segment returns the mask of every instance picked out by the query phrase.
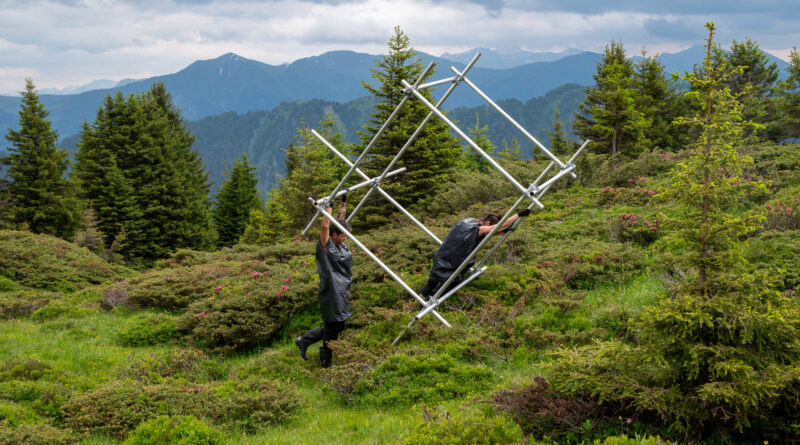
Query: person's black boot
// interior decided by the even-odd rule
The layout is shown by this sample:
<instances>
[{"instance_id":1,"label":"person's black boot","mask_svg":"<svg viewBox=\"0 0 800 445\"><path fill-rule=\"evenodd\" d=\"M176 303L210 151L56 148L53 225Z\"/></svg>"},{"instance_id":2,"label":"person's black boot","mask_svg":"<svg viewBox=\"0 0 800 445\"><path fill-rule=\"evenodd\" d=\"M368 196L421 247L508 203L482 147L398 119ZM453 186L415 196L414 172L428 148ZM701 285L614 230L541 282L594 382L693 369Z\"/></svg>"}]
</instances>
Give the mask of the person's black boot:
<instances>
[{"instance_id":1,"label":"person's black boot","mask_svg":"<svg viewBox=\"0 0 800 445\"><path fill-rule=\"evenodd\" d=\"M327 368L331 366L332 358L332 350L324 346L319 348L320 364L322 368Z\"/></svg>"},{"instance_id":2,"label":"person's black boot","mask_svg":"<svg viewBox=\"0 0 800 445\"><path fill-rule=\"evenodd\" d=\"M322 340L323 336L323 327L318 327L311 330L299 337L295 339L295 343L299 349L301 357L305 360L308 360L307 353L307 348L312 344Z\"/></svg>"}]
</instances>

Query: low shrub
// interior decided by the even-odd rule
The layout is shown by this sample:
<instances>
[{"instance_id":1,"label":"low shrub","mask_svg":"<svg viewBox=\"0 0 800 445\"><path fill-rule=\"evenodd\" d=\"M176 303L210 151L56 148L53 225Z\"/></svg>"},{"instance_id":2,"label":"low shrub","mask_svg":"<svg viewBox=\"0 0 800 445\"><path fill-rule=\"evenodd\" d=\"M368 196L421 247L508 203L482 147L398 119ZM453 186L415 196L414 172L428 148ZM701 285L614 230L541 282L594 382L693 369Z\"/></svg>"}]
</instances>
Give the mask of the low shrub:
<instances>
[{"instance_id":1,"label":"low shrub","mask_svg":"<svg viewBox=\"0 0 800 445\"><path fill-rule=\"evenodd\" d=\"M11 427L16 427L22 424L36 423L41 420L34 410L18 403L0 400L0 425L4 424Z\"/></svg>"},{"instance_id":2,"label":"low shrub","mask_svg":"<svg viewBox=\"0 0 800 445\"><path fill-rule=\"evenodd\" d=\"M61 415L61 408L70 396L70 392L63 384L40 379L38 380L14 380L0 381L0 399L3 399L19 403L34 410L38 415L60 419ZM54 375L53 369L46 372Z\"/></svg>"},{"instance_id":3,"label":"low shrub","mask_svg":"<svg viewBox=\"0 0 800 445\"><path fill-rule=\"evenodd\" d=\"M101 258L87 250L53 236L22 231L0 230L0 274L22 285L35 288L68 293L92 285L131 275L132 271L124 267L110 264Z\"/></svg>"},{"instance_id":4,"label":"low shrub","mask_svg":"<svg viewBox=\"0 0 800 445\"><path fill-rule=\"evenodd\" d=\"M16 290L18 286L15 282L8 278L4 276L0 275L0 292L6 292Z\"/></svg>"},{"instance_id":5,"label":"low shrub","mask_svg":"<svg viewBox=\"0 0 800 445\"><path fill-rule=\"evenodd\" d=\"M765 206L766 217L763 223L764 230L775 230L779 231L796 230L800 230L800 209L798 206L800 202L797 198L789 202L776 202Z\"/></svg>"},{"instance_id":6,"label":"low shrub","mask_svg":"<svg viewBox=\"0 0 800 445\"><path fill-rule=\"evenodd\" d=\"M168 378L179 378L198 383L206 383L221 380L227 377L228 371L226 363L204 353L200 350L185 349L180 351L175 351L169 354L160 355L152 353L148 355L134 354L129 361L129 365L119 373L122 378L130 377L146 383L161 383Z\"/></svg>"},{"instance_id":7,"label":"low shrub","mask_svg":"<svg viewBox=\"0 0 800 445\"><path fill-rule=\"evenodd\" d=\"M211 384L187 384L172 380L156 385L145 385L135 380L113 381L97 389L74 396L65 405L63 411L65 423L78 432L104 433L116 438L123 438L128 432L147 420L162 414L175 415L191 415L208 420L223 427L255 432L264 426L285 421L295 414L301 406L301 399L297 392L287 384L269 379L255 377L240 381L234 380Z\"/></svg>"},{"instance_id":8,"label":"low shrub","mask_svg":"<svg viewBox=\"0 0 800 445\"><path fill-rule=\"evenodd\" d=\"M538 439L548 437L560 443L564 441L577 442L592 438L592 425L597 425L604 419L603 410L593 398L577 396L569 397L554 389L541 377L536 377L531 385L521 388L499 391L492 395L496 406L501 410L508 412L521 427L524 432Z\"/></svg>"},{"instance_id":9,"label":"low shrub","mask_svg":"<svg viewBox=\"0 0 800 445\"><path fill-rule=\"evenodd\" d=\"M621 213L618 217L612 220L609 229L611 239L618 242L635 242L642 245L647 245L655 241L660 236L662 221L660 217L652 217L648 220L647 218L630 213Z\"/></svg>"},{"instance_id":10,"label":"low shrub","mask_svg":"<svg viewBox=\"0 0 800 445\"><path fill-rule=\"evenodd\" d=\"M409 445L428 445L439 444L456 445L465 444L486 445L518 443L522 441L522 432L517 424L505 416L496 414L489 407L476 407L451 415L445 408L438 406L428 406L423 403L421 407L422 411L422 418L411 428L409 433L403 438L402 443Z\"/></svg>"},{"instance_id":11,"label":"low shrub","mask_svg":"<svg viewBox=\"0 0 800 445\"><path fill-rule=\"evenodd\" d=\"M221 432L211 427L201 420L193 416L173 416L161 415L140 424L122 445L213 445L226 443Z\"/></svg>"},{"instance_id":12,"label":"low shrub","mask_svg":"<svg viewBox=\"0 0 800 445\"><path fill-rule=\"evenodd\" d=\"M176 317L171 317L164 314L145 314L147 315L134 317L128 320L123 328L118 333L119 342L124 346L142 346L164 344L174 339L178 336L178 332L175 326Z\"/></svg>"},{"instance_id":13,"label":"low shrub","mask_svg":"<svg viewBox=\"0 0 800 445\"><path fill-rule=\"evenodd\" d=\"M618 188L608 187L604 187L600 192L597 204L604 206L610 206L619 204L640 205L648 203L653 196L657 194L656 190L639 187L630 188L624 187Z\"/></svg>"},{"instance_id":14,"label":"low shrub","mask_svg":"<svg viewBox=\"0 0 800 445\"><path fill-rule=\"evenodd\" d=\"M447 355L442 354L419 356L411 356L398 354L389 357L372 370L367 377L359 383L355 391L356 398L361 402L381 406L409 405L419 402L432 402L448 400L465 396L471 393L480 391L488 387L493 381L493 373L484 366L464 364Z\"/></svg>"},{"instance_id":15,"label":"low shrub","mask_svg":"<svg viewBox=\"0 0 800 445\"><path fill-rule=\"evenodd\" d=\"M35 359L13 359L3 364L0 368L0 381L13 380L37 380L43 376L51 367L48 363Z\"/></svg>"},{"instance_id":16,"label":"low shrub","mask_svg":"<svg viewBox=\"0 0 800 445\"><path fill-rule=\"evenodd\" d=\"M0 294L0 319L6 319L30 316L38 310L44 307L49 303L64 297L62 293L34 290L21 290L10 292Z\"/></svg>"},{"instance_id":17,"label":"low shrub","mask_svg":"<svg viewBox=\"0 0 800 445\"><path fill-rule=\"evenodd\" d=\"M17 445L21 444L32 445L68 445L75 442L76 438L71 430L58 428L48 423L38 423L36 424L24 424L20 425L15 428L0 425L0 445Z\"/></svg>"}]
</instances>

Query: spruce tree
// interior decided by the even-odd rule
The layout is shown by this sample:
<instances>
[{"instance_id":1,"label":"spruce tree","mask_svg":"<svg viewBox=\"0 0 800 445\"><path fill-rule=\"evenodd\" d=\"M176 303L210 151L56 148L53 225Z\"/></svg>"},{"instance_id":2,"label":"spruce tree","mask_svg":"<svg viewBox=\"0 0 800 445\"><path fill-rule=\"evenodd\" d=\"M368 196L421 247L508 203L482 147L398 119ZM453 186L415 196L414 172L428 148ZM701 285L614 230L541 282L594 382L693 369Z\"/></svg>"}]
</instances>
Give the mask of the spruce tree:
<instances>
[{"instance_id":1,"label":"spruce tree","mask_svg":"<svg viewBox=\"0 0 800 445\"><path fill-rule=\"evenodd\" d=\"M286 176L279 176L279 183L269 194L265 211L265 220L270 223L265 233L286 235L299 232L317 212L308 202L309 197L317 199L329 194L342 178L347 166L311 134L311 130L307 126L298 127L295 139L286 150ZM336 117L331 111L318 123L317 132L337 149L344 149L344 136L336 129ZM360 179L353 175L353 181Z\"/></svg>"},{"instance_id":2,"label":"spruce tree","mask_svg":"<svg viewBox=\"0 0 800 445\"><path fill-rule=\"evenodd\" d=\"M743 118L766 127L766 131L754 132L750 129L746 130L745 137L761 138L765 135L776 133L774 117L776 113L773 95L775 84L779 76L779 71L776 62L770 63L768 55L762 51L757 43L746 37L745 40L740 42L733 40L729 51L725 53L723 66L729 70L738 67L743 67L741 72L735 72L726 82L732 93L743 104Z\"/></svg>"},{"instance_id":3,"label":"spruce tree","mask_svg":"<svg viewBox=\"0 0 800 445\"><path fill-rule=\"evenodd\" d=\"M49 234L70 240L80 222L80 209L73 185L64 175L69 163L67 152L57 148L56 143L58 136L56 131L51 129L51 122L46 118L49 114L40 101L39 96L31 79L26 77L25 90L21 92L22 102L19 114L19 130L9 129L5 138L12 143L8 150L8 175L11 180L9 191L10 205L7 212L7 217L14 225L27 225L32 232Z\"/></svg>"},{"instance_id":4,"label":"spruce tree","mask_svg":"<svg viewBox=\"0 0 800 445\"><path fill-rule=\"evenodd\" d=\"M622 43L611 41L605 48L601 60L597 65L597 72L594 76L595 86L586 87L586 100L579 105L579 111L575 113L573 124L574 132L582 139L591 139L593 152L608 153L615 157L618 152L634 157L640 153L646 144L643 129L648 123L642 114L635 108L635 95L632 64L625 56L625 51Z\"/></svg>"},{"instance_id":5,"label":"spruce tree","mask_svg":"<svg viewBox=\"0 0 800 445\"><path fill-rule=\"evenodd\" d=\"M498 155L502 161L512 163L517 162L522 160L521 146L516 138L512 138L509 144L504 138L502 143L504 148L498 153Z\"/></svg>"},{"instance_id":6,"label":"spruce tree","mask_svg":"<svg viewBox=\"0 0 800 445\"><path fill-rule=\"evenodd\" d=\"M789 138L800 138L800 54L795 46L790 53L790 64L786 69L788 77L779 83L778 108L780 112L780 116L777 127L776 140L782 140Z\"/></svg>"},{"instance_id":7,"label":"spruce tree","mask_svg":"<svg viewBox=\"0 0 800 445\"><path fill-rule=\"evenodd\" d=\"M261 203L256 186L258 182L255 173L256 168L248 163L247 157L243 154L235 163L233 168L221 187L217 197L217 204L213 212L213 217L218 234L217 246L230 246L237 243L244 232L247 223L252 209L260 207Z\"/></svg>"},{"instance_id":8,"label":"spruce tree","mask_svg":"<svg viewBox=\"0 0 800 445\"><path fill-rule=\"evenodd\" d=\"M407 167L406 173L388 179L382 186L401 204L406 205L420 201L453 179L454 171L461 161L462 149L445 123L434 117L426 125L418 137L396 164L394 168ZM360 132L361 143L360 152L373 137L403 98L401 79L413 84L423 70L422 62L415 58L416 53L410 45L409 39L399 27L394 27L394 33L388 43L388 54L376 60L376 66L372 71L372 77L378 82L376 87L362 81L364 88L378 100L370 119ZM403 146L430 111L415 98L410 98L389 127L372 148L362 170L371 177L382 172ZM364 218L369 226L385 223L392 207L379 195L358 219ZM435 103L428 88L420 93L431 102Z\"/></svg>"},{"instance_id":9,"label":"spruce tree","mask_svg":"<svg viewBox=\"0 0 800 445\"><path fill-rule=\"evenodd\" d=\"M554 113L553 127L551 131L546 132L549 137L549 145L548 149L555 155L560 156L567 154L569 147L569 143L565 135L562 122L560 118L560 111L557 106Z\"/></svg>"},{"instance_id":10,"label":"spruce tree","mask_svg":"<svg viewBox=\"0 0 800 445\"><path fill-rule=\"evenodd\" d=\"M490 155L496 150L496 146L491 141L488 135L488 126L480 127L479 116L476 112L476 119L475 126L468 129L469 137L485 152ZM486 173L490 167L489 163L484 157L471 147L465 147L464 164L468 170Z\"/></svg>"},{"instance_id":11,"label":"spruce tree","mask_svg":"<svg viewBox=\"0 0 800 445\"><path fill-rule=\"evenodd\" d=\"M165 257L178 248L208 249L213 244L213 229L211 224L208 176L201 159L192 148L194 137L185 129L180 112L174 105L163 84L155 83L149 91L140 95L106 97L94 123L84 124L81 134L76 171L81 187L82 195L92 204L98 215L107 246L114 247L119 254L134 261L147 264L156 259Z\"/></svg>"},{"instance_id":12,"label":"spruce tree","mask_svg":"<svg viewBox=\"0 0 800 445\"><path fill-rule=\"evenodd\" d=\"M648 125L643 128L645 140L654 148L669 149L675 146L675 136L677 132L672 125L672 121L679 116L678 99L674 88L665 74L664 66L660 61L658 55L654 57L648 57L645 50L642 50L642 58L635 66L635 80L634 85L637 91L636 100L636 108L643 116Z\"/></svg>"}]
</instances>

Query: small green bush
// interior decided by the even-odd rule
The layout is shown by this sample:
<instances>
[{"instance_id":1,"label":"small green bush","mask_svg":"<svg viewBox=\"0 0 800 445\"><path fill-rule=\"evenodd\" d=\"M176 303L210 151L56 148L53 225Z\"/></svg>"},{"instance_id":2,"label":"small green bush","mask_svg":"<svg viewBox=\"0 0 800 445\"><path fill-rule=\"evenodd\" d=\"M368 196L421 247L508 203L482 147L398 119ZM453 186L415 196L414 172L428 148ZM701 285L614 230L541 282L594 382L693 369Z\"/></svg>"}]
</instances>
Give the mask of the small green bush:
<instances>
[{"instance_id":1,"label":"small green bush","mask_svg":"<svg viewBox=\"0 0 800 445\"><path fill-rule=\"evenodd\" d=\"M212 445L225 443L222 433L193 416L173 416L161 415L140 424L123 444L128 445Z\"/></svg>"},{"instance_id":2,"label":"small green bush","mask_svg":"<svg viewBox=\"0 0 800 445\"><path fill-rule=\"evenodd\" d=\"M63 298L63 294L54 292L41 291L26 289L28 290L19 290L0 294L0 319L6 319L30 316L36 311L46 306L49 302Z\"/></svg>"},{"instance_id":3,"label":"small green bush","mask_svg":"<svg viewBox=\"0 0 800 445\"><path fill-rule=\"evenodd\" d=\"M16 290L18 286L15 282L8 278L4 276L0 275L0 292L6 292Z\"/></svg>"},{"instance_id":4,"label":"small green bush","mask_svg":"<svg viewBox=\"0 0 800 445\"><path fill-rule=\"evenodd\" d=\"M487 367L476 365L466 365L445 354L411 356L398 354L389 357L374 369L370 373L358 386L355 391L356 398L362 402L383 406L409 405L419 402L433 402L453 399L483 390L492 383L493 375Z\"/></svg>"},{"instance_id":5,"label":"small green bush","mask_svg":"<svg viewBox=\"0 0 800 445\"><path fill-rule=\"evenodd\" d=\"M37 380L43 376L52 367L46 362L34 359L15 359L7 362L0 367L0 381L13 380Z\"/></svg>"},{"instance_id":6,"label":"small green bush","mask_svg":"<svg viewBox=\"0 0 800 445\"><path fill-rule=\"evenodd\" d=\"M129 361L129 365L120 372L121 378L130 377L146 383L162 383L168 378L179 378L198 383L207 383L224 379L228 374L227 363L214 357L210 357L201 350L184 349L167 354L159 355L152 352L148 355L134 354Z\"/></svg>"},{"instance_id":7,"label":"small green bush","mask_svg":"<svg viewBox=\"0 0 800 445\"><path fill-rule=\"evenodd\" d=\"M670 444L671 442L666 441L657 436L645 436L641 437L637 436L630 438L626 435L622 435L618 436L611 436L604 439L599 445L661 445Z\"/></svg>"},{"instance_id":8,"label":"small green bush","mask_svg":"<svg viewBox=\"0 0 800 445\"><path fill-rule=\"evenodd\" d=\"M635 242L644 245L654 242L660 236L662 220L658 217L652 217L648 220L647 218L630 213L623 212L618 217L613 219L610 225L609 230L612 240L620 242Z\"/></svg>"},{"instance_id":9,"label":"small green bush","mask_svg":"<svg viewBox=\"0 0 800 445\"><path fill-rule=\"evenodd\" d=\"M176 318L161 314L148 314L144 316L135 317L129 320L123 328L119 331L118 335L120 342L123 346L141 346L165 344L172 340L178 336L178 331L175 325Z\"/></svg>"},{"instance_id":10,"label":"small green bush","mask_svg":"<svg viewBox=\"0 0 800 445\"><path fill-rule=\"evenodd\" d=\"M41 420L35 411L23 405L13 402L0 400L0 424L6 424L12 427L16 427L22 424L35 423Z\"/></svg>"},{"instance_id":11,"label":"small green bush","mask_svg":"<svg viewBox=\"0 0 800 445\"><path fill-rule=\"evenodd\" d=\"M15 428L0 425L0 445L68 445L73 443L77 440L70 429L61 429L53 426L48 423L38 423L36 424L22 424Z\"/></svg>"},{"instance_id":12,"label":"small green bush","mask_svg":"<svg viewBox=\"0 0 800 445\"><path fill-rule=\"evenodd\" d=\"M517 424L505 416L496 414L490 409L480 409L474 408L464 412L459 412L451 417L450 413L442 407L435 406L431 407L422 404L422 419L411 428L411 432L404 438L402 443L409 445L458 445L465 444L484 445L509 444L521 442L522 438L522 432Z\"/></svg>"}]
</instances>

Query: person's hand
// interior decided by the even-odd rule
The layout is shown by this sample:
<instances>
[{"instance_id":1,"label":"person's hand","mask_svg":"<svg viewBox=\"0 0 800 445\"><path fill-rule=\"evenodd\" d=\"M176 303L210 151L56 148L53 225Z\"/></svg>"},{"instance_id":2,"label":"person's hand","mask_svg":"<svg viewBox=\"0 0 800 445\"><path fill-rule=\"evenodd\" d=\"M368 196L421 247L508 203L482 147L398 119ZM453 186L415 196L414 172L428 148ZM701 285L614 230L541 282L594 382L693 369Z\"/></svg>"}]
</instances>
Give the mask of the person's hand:
<instances>
[{"instance_id":1,"label":"person's hand","mask_svg":"<svg viewBox=\"0 0 800 445\"><path fill-rule=\"evenodd\" d=\"M531 210L527 208L524 209L517 212L518 217L524 217L528 216L531 212Z\"/></svg>"}]
</instances>

